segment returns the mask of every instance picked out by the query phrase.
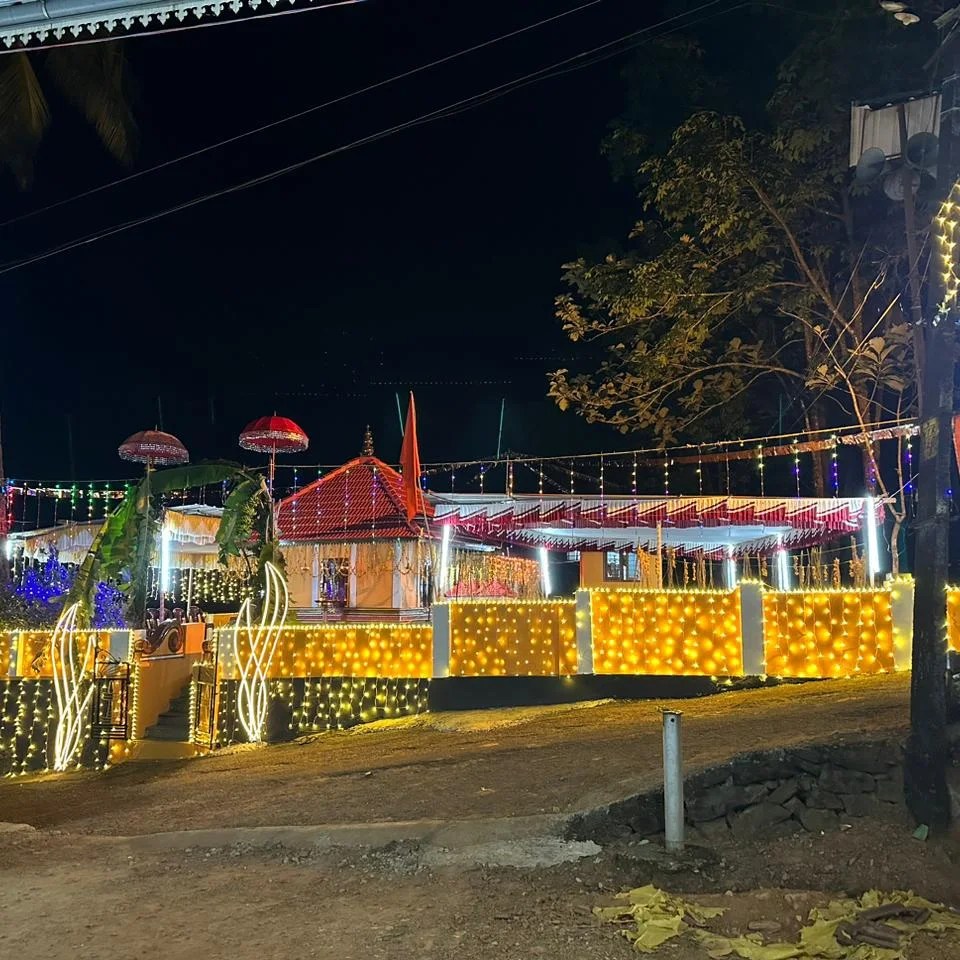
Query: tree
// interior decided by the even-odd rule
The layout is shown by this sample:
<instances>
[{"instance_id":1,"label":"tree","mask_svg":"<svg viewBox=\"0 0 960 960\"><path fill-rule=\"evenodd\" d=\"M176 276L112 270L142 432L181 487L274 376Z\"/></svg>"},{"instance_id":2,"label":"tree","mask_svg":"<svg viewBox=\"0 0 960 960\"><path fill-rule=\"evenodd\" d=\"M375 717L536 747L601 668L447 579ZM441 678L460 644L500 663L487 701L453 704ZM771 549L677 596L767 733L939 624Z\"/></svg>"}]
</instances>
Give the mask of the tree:
<instances>
[{"instance_id":1,"label":"tree","mask_svg":"<svg viewBox=\"0 0 960 960\"><path fill-rule=\"evenodd\" d=\"M81 623L89 623L97 583L116 582L127 595L126 621L132 626L142 626L146 615L147 587L163 516L162 497L170 492L211 485L226 484L230 487L217 532L220 560L223 564L231 557L240 557L247 563L250 574L263 584L265 565L269 562L282 569L282 558L276 536L272 498L263 477L231 462L210 462L149 472L105 520L81 565L65 604L80 601L79 619ZM257 570L250 565L250 551L255 548L257 552Z\"/></svg>"},{"instance_id":2,"label":"tree","mask_svg":"<svg viewBox=\"0 0 960 960\"><path fill-rule=\"evenodd\" d=\"M769 397L785 396L801 410L805 430L888 419L911 411L916 400L912 368L913 330L907 319L907 263L902 211L878 190L852 186L848 170L849 103L858 96L875 92L877 62L890 85L921 84L922 44L904 44L902 31L896 35L896 57L883 55L893 42L891 25L866 1L849 5L823 4L821 19L780 22L780 35L800 38L780 63L762 113L748 100L739 114L699 108L702 101L716 99L703 78L703 49L693 40L680 70L689 108L662 151L649 152L657 136L632 134L629 120L616 123L608 144L621 171L632 157L642 206L629 251L591 264L582 259L564 266L569 292L557 297L557 314L572 341L598 345L603 358L587 371L556 370L551 376L549 393L561 407L624 431L647 430L664 444L748 432L760 415L759 432L770 422ZM865 477L878 474L869 443L865 449ZM818 488L824 490L823 464L818 462ZM928 202L925 184L917 204ZM759 116L751 125L740 114Z\"/></svg>"},{"instance_id":3,"label":"tree","mask_svg":"<svg viewBox=\"0 0 960 960\"><path fill-rule=\"evenodd\" d=\"M120 163L131 163L135 149L136 127L130 103L129 78L123 49L118 41L60 47L36 53L16 52L5 54L0 63L0 164L12 173L23 190L32 182L35 155L51 122L51 107L44 85L48 82L63 97L77 108L94 128L105 147Z\"/></svg>"}]
</instances>

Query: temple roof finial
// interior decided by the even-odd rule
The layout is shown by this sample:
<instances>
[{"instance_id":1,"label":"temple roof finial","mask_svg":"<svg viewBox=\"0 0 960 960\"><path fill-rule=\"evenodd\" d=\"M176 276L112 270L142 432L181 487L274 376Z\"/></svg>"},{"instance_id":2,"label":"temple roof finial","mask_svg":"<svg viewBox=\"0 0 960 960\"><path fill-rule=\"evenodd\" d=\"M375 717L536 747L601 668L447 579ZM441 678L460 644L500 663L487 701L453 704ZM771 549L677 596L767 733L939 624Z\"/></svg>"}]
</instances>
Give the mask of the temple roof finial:
<instances>
[{"instance_id":1,"label":"temple roof finial","mask_svg":"<svg viewBox=\"0 0 960 960\"><path fill-rule=\"evenodd\" d=\"M365 430L363 444L362 455L366 457L370 457L374 456L374 449L373 438L370 426L368 424Z\"/></svg>"}]
</instances>

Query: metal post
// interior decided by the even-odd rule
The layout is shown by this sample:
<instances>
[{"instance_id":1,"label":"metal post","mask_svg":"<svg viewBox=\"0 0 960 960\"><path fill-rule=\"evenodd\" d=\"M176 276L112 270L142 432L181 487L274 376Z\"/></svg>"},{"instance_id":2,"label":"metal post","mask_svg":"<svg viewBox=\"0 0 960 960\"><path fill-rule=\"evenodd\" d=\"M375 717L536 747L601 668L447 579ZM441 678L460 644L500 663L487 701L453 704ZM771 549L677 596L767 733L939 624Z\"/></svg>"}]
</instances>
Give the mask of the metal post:
<instances>
[{"instance_id":1,"label":"metal post","mask_svg":"<svg viewBox=\"0 0 960 960\"><path fill-rule=\"evenodd\" d=\"M681 726L682 714L678 711L663 711L663 721L664 810L665 816L665 846L668 851L681 851L684 846L684 795Z\"/></svg>"}]
</instances>

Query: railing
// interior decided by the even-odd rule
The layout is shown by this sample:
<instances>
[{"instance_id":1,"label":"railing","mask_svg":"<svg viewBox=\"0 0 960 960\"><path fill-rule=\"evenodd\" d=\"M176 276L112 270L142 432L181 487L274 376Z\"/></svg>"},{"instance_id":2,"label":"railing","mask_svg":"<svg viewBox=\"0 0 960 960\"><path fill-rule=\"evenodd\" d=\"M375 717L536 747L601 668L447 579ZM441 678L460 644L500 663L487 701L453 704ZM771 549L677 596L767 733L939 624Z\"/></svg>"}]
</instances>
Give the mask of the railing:
<instances>
[{"instance_id":1,"label":"railing","mask_svg":"<svg viewBox=\"0 0 960 960\"><path fill-rule=\"evenodd\" d=\"M216 659L211 663L203 663L195 667L191 693L191 738L194 743L209 747L214 747L217 734L216 715L218 691L218 665Z\"/></svg>"},{"instance_id":2,"label":"railing","mask_svg":"<svg viewBox=\"0 0 960 960\"><path fill-rule=\"evenodd\" d=\"M92 732L95 738L111 740L127 740L129 735L129 709L130 663L106 660L97 662L94 680L94 689L92 707Z\"/></svg>"}]
</instances>

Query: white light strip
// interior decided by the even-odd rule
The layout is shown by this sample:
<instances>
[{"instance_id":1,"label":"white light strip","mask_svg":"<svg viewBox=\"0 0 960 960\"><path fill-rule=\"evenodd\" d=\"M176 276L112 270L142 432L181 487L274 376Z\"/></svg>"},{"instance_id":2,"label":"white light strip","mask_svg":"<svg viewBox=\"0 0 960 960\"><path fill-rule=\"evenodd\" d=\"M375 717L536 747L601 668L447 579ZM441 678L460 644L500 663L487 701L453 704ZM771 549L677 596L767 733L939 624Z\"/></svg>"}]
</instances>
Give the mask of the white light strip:
<instances>
[{"instance_id":1,"label":"white light strip","mask_svg":"<svg viewBox=\"0 0 960 960\"><path fill-rule=\"evenodd\" d=\"M289 608L289 595L283 576L274 564L267 562L265 568L266 587L260 621L256 628L252 626L249 599L245 600L237 616L235 627L235 653L240 661L240 676L237 697L237 711L241 724L250 742L263 742L269 701L269 670ZM240 640L243 633L248 643L242 653Z\"/></svg>"},{"instance_id":2,"label":"white light strip","mask_svg":"<svg viewBox=\"0 0 960 960\"><path fill-rule=\"evenodd\" d=\"M85 727L86 712L94 691L94 684L90 683L85 691L84 669L95 646L94 634L89 634L81 660L77 660L75 644L76 621L79 605L78 601L65 609L58 619L51 636L50 645L51 666L57 705L57 722L54 740L52 770L63 771L69 767L80 745Z\"/></svg>"},{"instance_id":3,"label":"white light strip","mask_svg":"<svg viewBox=\"0 0 960 960\"><path fill-rule=\"evenodd\" d=\"M876 502L874 497L868 496L865 500L865 518L867 550L868 572L872 585L876 576L880 574L880 562L876 516Z\"/></svg>"},{"instance_id":4,"label":"white light strip","mask_svg":"<svg viewBox=\"0 0 960 960\"><path fill-rule=\"evenodd\" d=\"M446 595L448 586L447 580L449 569L450 549L450 545L453 529L452 525L447 524L443 526L441 542L438 587L437 592L439 599L443 599Z\"/></svg>"},{"instance_id":5,"label":"white light strip","mask_svg":"<svg viewBox=\"0 0 960 960\"><path fill-rule=\"evenodd\" d=\"M733 551L731 547L725 564L726 572L727 587L732 590L736 589L738 581L737 578L737 569L736 562L733 556Z\"/></svg>"},{"instance_id":6,"label":"white light strip","mask_svg":"<svg viewBox=\"0 0 960 960\"><path fill-rule=\"evenodd\" d=\"M781 547L777 552L776 557L777 561L778 587L781 591L787 591L791 589L790 565L788 552Z\"/></svg>"},{"instance_id":7,"label":"white light strip","mask_svg":"<svg viewBox=\"0 0 960 960\"><path fill-rule=\"evenodd\" d=\"M544 597L550 597L552 587L551 582L549 562L549 552L546 547L539 547L539 554L540 568L542 587Z\"/></svg>"},{"instance_id":8,"label":"white light strip","mask_svg":"<svg viewBox=\"0 0 960 960\"><path fill-rule=\"evenodd\" d=\"M165 522L160 529L160 589L161 593L170 593L170 532Z\"/></svg>"}]
</instances>

